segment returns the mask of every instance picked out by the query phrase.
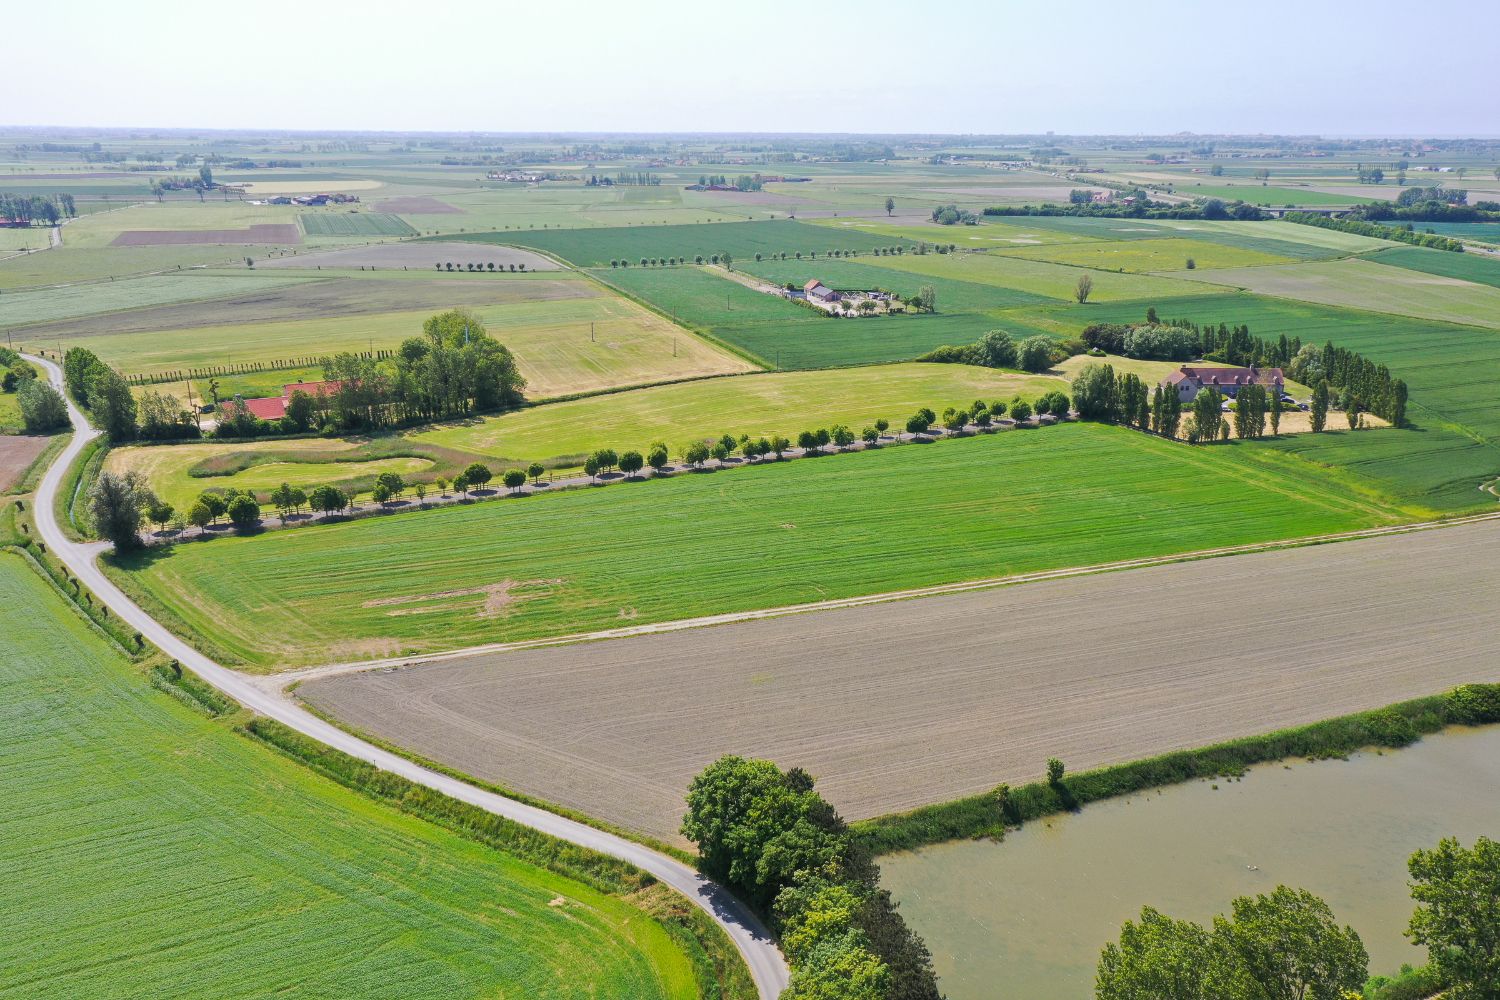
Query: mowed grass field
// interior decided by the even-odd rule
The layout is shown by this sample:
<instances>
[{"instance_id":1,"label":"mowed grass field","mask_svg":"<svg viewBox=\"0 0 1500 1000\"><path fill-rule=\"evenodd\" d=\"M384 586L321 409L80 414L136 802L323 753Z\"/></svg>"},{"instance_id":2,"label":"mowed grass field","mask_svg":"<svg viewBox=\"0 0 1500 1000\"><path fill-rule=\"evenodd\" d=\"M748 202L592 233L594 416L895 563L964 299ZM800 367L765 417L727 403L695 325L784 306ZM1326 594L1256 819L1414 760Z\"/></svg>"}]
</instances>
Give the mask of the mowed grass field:
<instances>
[{"instance_id":1,"label":"mowed grass field","mask_svg":"<svg viewBox=\"0 0 1500 1000\"><path fill-rule=\"evenodd\" d=\"M247 271L243 274L177 275L143 277L110 282L80 284L61 288L7 293L0 297L0 327L11 329L27 325L183 302L221 298L240 294L265 292L309 280L301 275L269 275Z\"/></svg>"},{"instance_id":2,"label":"mowed grass field","mask_svg":"<svg viewBox=\"0 0 1500 1000\"><path fill-rule=\"evenodd\" d=\"M1263 294L1329 305L1482 326L1500 330L1500 282L1491 285L1400 266L1390 266L1363 258L1270 267L1223 268L1196 275L1198 281L1232 285Z\"/></svg>"},{"instance_id":3,"label":"mowed grass field","mask_svg":"<svg viewBox=\"0 0 1500 1000\"><path fill-rule=\"evenodd\" d=\"M661 927L631 906L348 791L158 693L18 555L0 552L0 606L6 608L7 655L0 659L0 726L6 734L6 762L0 778L7 806L0 820L0 898L8 929L0 939L0 997L367 997L624 996L688 998L697 996L690 964Z\"/></svg>"},{"instance_id":4,"label":"mowed grass field","mask_svg":"<svg viewBox=\"0 0 1500 1000\"><path fill-rule=\"evenodd\" d=\"M912 363L826 371L769 373L651 388L536 407L464 424L411 434L412 439L517 462L541 461L556 465L571 459L580 464L587 454L604 446L645 452L654 441L665 441L674 454L680 445L730 434L759 437L781 434L793 440L801 430L847 424L857 433L881 417L899 429L908 417L924 406L940 412L948 406L967 408L977 399L1008 402L1018 392L1029 399L1063 386L1059 380L967 366Z\"/></svg>"},{"instance_id":5,"label":"mowed grass field","mask_svg":"<svg viewBox=\"0 0 1500 1000\"><path fill-rule=\"evenodd\" d=\"M582 279L493 279L486 277L460 282L443 279L361 282L358 278L293 288L289 297L245 303L243 309L218 309L222 317L242 313L245 323L214 324L215 302L157 312L161 327L153 329L150 317L120 316L121 332L87 333L90 323L71 322L66 330L37 328L19 335L47 347L60 338L66 346L84 346L127 373L167 372L202 367L396 348L405 338L420 336L423 322L434 313L460 304L476 313L492 336L514 352L532 398L752 369L749 362L703 340L643 307ZM361 292L370 293L363 300L426 303L422 308L362 313ZM302 302L309 306L306 318L280 319ZM196 321L202 326L171 327L164 324Z\"/></svg>"},{"instance_id":6,"label":"mowed grass field","mask_svg":"<svg viewBox=\"0 0 1500 1000\"><path fill-rule=\"evenodd\" d=\"M1105 270L1144 271L1179 270L1191 258L1198 268L1246 267L1286 263L1291 257L1200 240L1165 237L1149 240L1105 241L998 250L1006 255Z\"/></svg>"},{"instance_id":7,"label":"mowed grass field","mask_svg":"<svg viewBox=\"0 0 1500 1000\"><path fill-rule=\"evenodd\" d=\"M417 231L396 215L384 213L337 211L299 213L298 220L304 233L309 236L340 237L407 237L417 235Z\"/></svg>"},{"instance_id":8,"label":"mowed grass field","mask_svg":"<svg viewBox=\"0 0 1500 1000\"><path fill-rule=\"evenodd\" d=\"M543 250L580 267L608 267L611 259L625 259L635 267L640 258L685 257L690 260L700 254L706 259L717 253L729 253L736 262L754 258L755 253L823 254L832 249L868 251L878 246L890 246L909 242L900 238L857 231L840 231L790 220L696 225L648 226L463 234L446 238L517 245Z\"/></svg>"},{"instance_id":9,"label":"mowed grass field","mask_svg":"<svg viewBox=\"0 0 1500 1000\"><path fill-rule=\"evenodd\" d=\"M112 575L217 654L260 669L403 654L822 599L1367 526L1394 516L1307 470L1289 476L1275 451L1240 446L1189 448L1104 425L1070 424L961 440L619 486L169 548L112 563Z\"/></svg>"}]
</instances>

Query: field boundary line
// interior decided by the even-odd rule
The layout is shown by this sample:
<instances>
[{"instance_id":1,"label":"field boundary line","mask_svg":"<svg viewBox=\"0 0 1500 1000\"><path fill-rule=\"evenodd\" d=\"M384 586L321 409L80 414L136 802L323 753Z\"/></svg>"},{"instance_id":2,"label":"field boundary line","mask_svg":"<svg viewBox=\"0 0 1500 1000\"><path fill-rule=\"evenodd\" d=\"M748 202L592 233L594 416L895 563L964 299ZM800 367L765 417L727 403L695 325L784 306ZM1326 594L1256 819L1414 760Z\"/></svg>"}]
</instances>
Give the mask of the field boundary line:
<instances>
[{"instance_id":1,"label":"field boundary line","mask_svg":"<svg viewBox=\"0 0 1500 1000\"><path fill-rule=\"evenodd\" d=\"M268 692L280 693L305 681L374 670L388 670L470 657L650 635L878 604L995 589L1018 585L1154 567L1205 559L1305 547L1444 528L1500 519L1500 511L1444 519L1379 526L1335 533L1251 543L1082 566L1069 567L814 602L704 616L582 633L487 644L440 652L374 660L337 663L250 677L248 682Z\"/></svg>"}]
</instances>

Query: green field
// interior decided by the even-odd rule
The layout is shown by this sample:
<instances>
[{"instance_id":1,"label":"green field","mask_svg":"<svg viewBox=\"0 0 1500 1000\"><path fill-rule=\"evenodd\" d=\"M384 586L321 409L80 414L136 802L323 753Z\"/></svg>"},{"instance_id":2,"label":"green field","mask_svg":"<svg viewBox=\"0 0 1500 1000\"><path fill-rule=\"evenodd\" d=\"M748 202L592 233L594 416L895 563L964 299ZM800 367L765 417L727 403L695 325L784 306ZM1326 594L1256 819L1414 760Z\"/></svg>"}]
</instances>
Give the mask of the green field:
<instances>
[{"instance_id":1,"label":"green field","mask_svg":"<svg viewBox=\"0 0 1500 1000\"><path fill-rule=\"evenodd\" d=\"M1099 269L1142 272L1183 269L1186 260L1194 260L1198 268L1225 268L1285 263L1292 258L1234 246L1169 236L1158 239L1083 243L1007 249L996 252L1006 255Z\"/></svg>"},{"instance_id":2,"label":"green field","mask_svg":"<svg viewBox=\"0 0 1500 1000\"><path fill-rule=\"evenodd\" d=\"M265 291L321 278L292 275L247 272L242 275L198 274L141 277L125 280L76 285L52 289L0 294L0 329L98 314Z\"/></svg>"},{"instance_id":3,"label":"green field","mask_svg":"<svg viewBox=\"0 0 1500 1000\"><path fill-rule=\"evenodd\" d=\"M1239 185L1186 183L1175 184L1173 190L1175 194L1198 198L1215 198L1227 201L1242 200L1255 205L1283 206L1288 205L1315 206L1341 206L1383 200L1382 194L1373 193L1368 197L1357 197L1340 194L1319 192L1311 189L1247 184Z\"/></svg>"},{"instance_id":4,"label":"green field","mask_svg":"<svg viewBox=\"0 0 1500 1000\"><path fill-rule=\"evenodd\" d=\"M1306 262L1285 266L1225 268L1200 272L1176 272L1178 276L1192 276L1197 281L1241 287L1257 293L1328 305L1500 329L1500 283L1491 286L1359 258L1334 261Z\"/></svg>"},{"instance_id":5,"label":"green field","mask_svg":"<svg viewBox=\"0 0 1500 1000\"><path fill-rule=\"evenodd\" d=\"M1421 222L1411 224L1419 232L1431 231L1439 235L1460 239L1467 239L1492 244L1500 245L1500 222L1462 223Z\"/></svg>"},{"instance_id":6,"label":"green field","mask_svg":"<svg viewBox=\"0 0 1500 1000\"><path fill-rule=\"evenodd\" d=\"M417 231L396 215L370 212L304 212L297 217L305 234L316 237L407 237L417 235Z\"/></svg>"},{"instance_id":7,"label":"green field","mask_svg":"<svg viewBox=\"0 0 1500 1000\"><path fill-rule=\"evenodd\" d=\"M947 406L966 407L977 398L1008 401L1019 392L1030 398L1059 387L1058 380L959 365L901 364L886 366L810 372L771 373L659 387L542 406L413 435L413 439L521 463L536 460L558 465L570 461L577 465L587 453L604 446L645 451L653 441L664 441L671 447L724 434L766 436L780 433L794 440L800 430L846 423L857 432L882 416L896 426L924 405L940 412Z\"/></svg>"},{"instance_id":8,"label":"green field","mask_svg":"<svg viewBox=\"0 0 1500 1000\"><path fill-rule=\"evenodd\" d=\"M18 398L15 393L0 392L0 430L11 431L19 430L22 426L22 418Z\"/></svg>"},{"instance_id":9,"label":"green field","mask_svg":"<svg viewBox=\"0 0 1500 1000\"><path fill-rule=\"evenodd\" d=\"M754 608L1359 527L1386 521L1390 513L1351 498L1340 485L1307 469L1291 475L1275 450L1245 447L1189 448L1125 430L1090 424L1068 424L1032 432L1024 431L656 481L173 547L112 564L112 574L219 655L263 669L433 650Z\"/></svg>"},{"instance_id":10,"label":"green field","mask_svg":"<svg viewBox=\"0 0 1500 1000\"><path fill-rule=\"evenodd\" d=\"M986 253L934 254L869 258L863 263L900 272L974 283L1027 292L1060 301L1072 301L1082 270L1074 266L990 252ZM1090 273L1093 284L1090 302L1107 302L1131 300L1151 300L1204 294L1200 283L1145 274L1095 271ZM910 284L913 279L907 278L902 284Z\"/></svg>"},{"instance_id":11,"label":"green field","mask_svg":"<svg viewBox=\"0 0 1500 1000\"><path fill-rule=\"evenodd\" d=\"M604 280L685 323L758 358L768 367L802 369L908 360L941 345L972 342L983 332L999 325L978 312L961 310L960 299L972 305L990 297L996 302L1046 302L1039 296L970 285L959 294L947 295L963 283L910 275L906 277L869 265L821 260L735 267L776 281L795 280L799 284L815 274L831 284L858 280L872 286L888 286L910 296L926 283L938 289L939 313L848 319L833 319L764 292L753 290L709 269L696 267L607 269L595 272Z\"/></svg>"},{"instance_id":12,"label":"green field","mask_svg":"<svg viewBox=\"0 0 1500 1000\"><path fill-rule=\"evenodd\" d=\"M640 226L608 228L464 234L456 239L523 246L542 250L580 267L608 267L611 259L626 259L634 264L641 258L709 256L727 251L736 262L754 258L755 253L823 254L832 249L864 251L908 242L896 238L856 231L842 231L786 220L749 223L727 223L706 225Z\"/></svg>"},{"instance_id":13,"label":"green field","mask_svg":"<svg viewBox=\"0 0 1500 1000\"><path fill-rule=\"evenodd\" d=\"M1500 413L1490 402L1488 373L1500 370L1500 334L1479 328L1253 295L1215 296L1189 300L1172 300L1161 308L1162 315L1205 323L1247 324L1254 335L1295 337L1319 345L1330 341L1364 354L1409 383L1411 395L1407 418L1417 427L1416 432L1302 435L1265 442L1267 446L1349 475L1351 488L1385 497L1421 517L1494 508L1494 499L1476 488L1500 474ZM1140 321L1136 305L1088 307L1087 320L1101 322Z\"/></svg>"},{"instance_id":14,"label":"green field","mask_svg":"<svg viewBox=\"0 0 1500 1000\"><path fill-rule=\"evenodd\" d=\"M990 249L998 246L1077 242L1093 238L1087 235L1031 226L1025 217L1007 217L1003 220L986 218L978 225L899 224L895 222L853 218L814 219L811 224L839 231L852 231L892 240L924 241L936 244L952 244L961 249Z\"/></svg>"},{"instance_id":15,"label":"green field","mask_svg":"<svg viewBox=\"0 0 1500 1000\"><path fill-rule=\"evenodd\" d=\"M0 939L0 997L404 997L587 996L696 997L691 964L662 927L628 904L350 792L159 693L17 555L0 553L0 606L6 608L7 655L0 659L0 726L6 734L5 819L0 825L1 900L8 930Z\"/></svg>"},{"instance_id":16,"label":"green field","mask_svg":"<svg viewBox=\"0 0 1500 1000\"><path fill-rule=\"evenodd\" d=\"M1456 253L1417 247L1401 247L1372 254L1367 258L1376 262L1436 275L1500 288L1500 258L1472 253Z\"/></svg>"}]
</instances>

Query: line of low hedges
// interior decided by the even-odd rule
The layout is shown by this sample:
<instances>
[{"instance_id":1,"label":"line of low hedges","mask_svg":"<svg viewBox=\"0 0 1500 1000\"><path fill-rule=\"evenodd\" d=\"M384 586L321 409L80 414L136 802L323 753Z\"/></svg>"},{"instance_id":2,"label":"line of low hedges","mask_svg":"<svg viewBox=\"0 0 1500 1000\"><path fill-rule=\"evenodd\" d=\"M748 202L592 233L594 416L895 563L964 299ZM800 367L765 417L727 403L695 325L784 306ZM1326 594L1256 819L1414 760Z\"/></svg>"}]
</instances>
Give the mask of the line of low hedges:
<instances>
[{"instance_id":1,"label":"line of low hedges","mask_svg":"<svg viewBox=\"0 0 1500 1000\"><path fill-rule=\"evenodd\" d=\"M1241 774L1251 765L1295 757L1320 758L1339 757L1368 746L1404 747L1451 724L1475 725L1500 722L1500 684L1463 686L1445 694L1399 703L1385 708L1191 750L1181 751L1068 776L1056 785L1043 780L1016 788L1003 786L986 793L856 823L853 828L858 841L874 855L951 840L1003 835L1005 828L1104 799L1197 779Z\"/></svg>"},{"instance_id":2,"label":"line of low hedges","mask_svg":"<svg viewBox=\"0 0 1500 1000\"><path fill-rule=\"evenodd\" d=\"M724 932L691 904L665 905L652 889L660 884L652 876L628 863L555 838L380 769L320 743L276 721L258 717L247 721L242 731L342 785L523 860L635 903L669 927L669 934L689 933L699 947L688 949L700 984L707 988L704 996L735 1000L753 1000L756 994L749 974Z\"/></svg>"}]
</instances>

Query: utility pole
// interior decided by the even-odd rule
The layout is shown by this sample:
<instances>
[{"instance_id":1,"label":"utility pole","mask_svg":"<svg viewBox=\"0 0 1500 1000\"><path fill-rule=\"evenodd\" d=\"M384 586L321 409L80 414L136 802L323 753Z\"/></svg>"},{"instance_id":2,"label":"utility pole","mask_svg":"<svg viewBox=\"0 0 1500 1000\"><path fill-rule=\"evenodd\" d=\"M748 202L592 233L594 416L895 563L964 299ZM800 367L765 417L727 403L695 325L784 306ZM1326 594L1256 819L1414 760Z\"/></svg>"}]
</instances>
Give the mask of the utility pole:
<instances>
[{"instance_id":1,"label":"utility pole","mask_svg":"<svg viewBox=\"0 0 1500 1000\"><path fill-rule=\"evenodd\" d=\"M676 358L677 356L677 339L674 334L673 341L673 357Z\"/></svg>"},{"instance_id":2,"label":"utility pole","mask_svg":"<svg viewBox=\"0 0 1500 1000\"><path fill-rule=\"evenodd\" d=\"M595 342L595 324L592 320L590 323L590 335L591 343Z\"/></svg>"}]
</instances>

